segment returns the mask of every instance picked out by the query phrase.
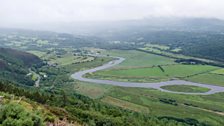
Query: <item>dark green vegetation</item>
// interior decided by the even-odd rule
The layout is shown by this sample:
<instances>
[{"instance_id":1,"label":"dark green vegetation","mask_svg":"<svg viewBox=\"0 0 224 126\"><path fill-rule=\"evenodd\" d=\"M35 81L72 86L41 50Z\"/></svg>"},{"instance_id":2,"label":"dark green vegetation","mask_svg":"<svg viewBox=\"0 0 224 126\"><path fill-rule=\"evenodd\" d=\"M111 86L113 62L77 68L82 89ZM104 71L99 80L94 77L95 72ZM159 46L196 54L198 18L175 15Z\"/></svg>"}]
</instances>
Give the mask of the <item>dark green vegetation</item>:
<instances>
[{"instance_id":1,"label":"dark green vegetation","mask_svg":"<svg viewBox=\"0 0 224 126\"><path fill-rule=\"evenodd\" d=\"M20 84L26 85L30 85L30 86L34 84L34 81L30 78L32 77L26 75L29 73L29 68L35 68L39 67L43 65L43 63L37 56L24 52L6 48L0 48L0 78L6 80L10 80Z\"/></svg>"},{"instance_id":2,"label":"dark green vegetation","mask_svg":"<svg viewBox=\"0 0 224 126\"><path fill-rule=\"evenodd\" d=\"M60 117L59 115L52 113L54 112L49 111L49 106L40 104L41 103L35 102L37 100L30 100L32 95L38 95L35 97L39 97L38 93L34 93L30 91L24 91L24 89L16 87L15 86L12 90L13 85L12 85L8 82L1 82L0 86L5 85L2 83L9 84L11 85L6 85L0 92L1 99L0 100L0 105L1 103L0 110L0 125L3 126L39 126L54 125L59 123L63 123L64 124L69 125L69 122L66 120L60 120L67 117ZM61 108L55 107L54 106L54 111L63 111ZM73 125L78 126L80 126L80 124L74 120L73 121ZM6 92L10 92L15 91L15 95L13 94L3 93L2 91ZM24 97L23 94L27 97L29 97L29 99ZM42 98L46 99L46 96ZM11 91L6 91L6 90L10 90ZM7 87L8 89L4 88ZM28 93L29 92L29 95L27 95ZM17 92L19 91L20 93Z\"/></svg>"},{"instance_id":3,"label":"dark green vegetation","mask_svg":"<svg viewBox=\"0 0 224 126\"><path fill-rule=\"evenodd\" d=\"M2 124L2 126L14 126L18 125L17 126L21 125L21 126L25 125L30 126L38 126L43 125L40 118L35 114L33 114L27 110L25 110L25 108L18 104L12 103L10 103L5 105L0 108L0 124Z\"/></svg>"},{"instance_id":4,"label":"dark green vegetation","mask_svg":"<svg viewBox=\"0 0 224 126\"><path fill-rule=\"evenodd\" d=\"M201 93L209 91L209 90L210 89L201 87L189 85L170 85L168 86L162 86L161 88L172 91L181 92L186 92L197 93Z\"/></svg>"}]
</instances>

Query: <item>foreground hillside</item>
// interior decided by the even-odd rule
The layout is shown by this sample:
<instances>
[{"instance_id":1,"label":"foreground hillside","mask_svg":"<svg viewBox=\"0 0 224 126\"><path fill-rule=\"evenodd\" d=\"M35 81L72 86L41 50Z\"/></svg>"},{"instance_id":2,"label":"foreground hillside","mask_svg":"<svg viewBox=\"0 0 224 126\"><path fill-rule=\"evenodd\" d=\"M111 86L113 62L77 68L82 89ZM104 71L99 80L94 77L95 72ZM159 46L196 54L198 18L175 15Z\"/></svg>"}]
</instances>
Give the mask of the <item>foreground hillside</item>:
<instances>
[{"instance_id":1,"label":"foreground hillside","mask_svg":"<svg viewBox=\"0 0 224 126\"><path fill-rule=\"evenodd\" d=\"M60 118L58 115L54 114L50 111L49 111L47 106L42 105L38 103L23 97L14 96L13 94L3 93L5 92L0 92L0 105L1 103L0 110L0 125L3 126L49 126L53 125L68 126L77 126L81 125L74 121L72 122L74 123L69 123L65 116L64 118L60 120ZM60 110L60 108L55 108L55 110Z\"/></svg>"}]
</instances>

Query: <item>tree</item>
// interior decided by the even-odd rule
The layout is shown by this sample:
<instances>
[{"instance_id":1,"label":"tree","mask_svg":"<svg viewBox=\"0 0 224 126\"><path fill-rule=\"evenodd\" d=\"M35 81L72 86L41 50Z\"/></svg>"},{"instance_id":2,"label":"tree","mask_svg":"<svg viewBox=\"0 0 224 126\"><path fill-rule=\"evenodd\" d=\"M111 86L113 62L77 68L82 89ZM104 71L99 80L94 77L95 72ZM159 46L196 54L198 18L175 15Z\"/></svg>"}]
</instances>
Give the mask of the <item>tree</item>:
<instances>
[{"instance_id":1,"label":"tree","mask_svg":"<svg viewBox=\"0 0 224 126\"><path fill-rule=\"evenodd\" d=\"M61 91L62 99L63 103L62 106L65 107L67 102L67 98L66 94L64 90Z\"/></svg>"}]
</instances>

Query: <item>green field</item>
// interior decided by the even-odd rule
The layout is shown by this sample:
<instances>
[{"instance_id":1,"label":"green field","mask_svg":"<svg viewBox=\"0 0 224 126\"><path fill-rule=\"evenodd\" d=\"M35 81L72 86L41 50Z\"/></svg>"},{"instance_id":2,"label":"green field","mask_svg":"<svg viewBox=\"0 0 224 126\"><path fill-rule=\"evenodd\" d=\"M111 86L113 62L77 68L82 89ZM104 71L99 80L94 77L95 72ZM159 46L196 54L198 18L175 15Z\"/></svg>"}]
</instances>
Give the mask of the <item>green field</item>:
<instances>
[{"instance_id":1,"label":"green field","mask_svg":"<svg viewBox=\"0 0 224 126\"><path fill-rule=\"evenodd\" d=\"M101 99L102 102L116 106L117 106L127 109L138 112L147 113L149 113L149 109L147 107L140 105L129 102L124 100L120 100L120 99L108 96L105 97Z\"/></svg>"},{"instance_id":2,"label":"green field","mask_svg":"<svg viewBox=\"0 0 224 126\"><path fill-rule=\"evenodd\" d=\"M63 55L57 58L53 58L49 61L52 63L58 63L56 64L64 66L67 65L74 63L78 63L92 61L95 59L93 57L85 56L75 56L72 54L65 54L67 55Z\"/></svg>"},{"instance_id":3,"label":"green field","mask_svg":"<svg viewBox=\"0 0 224 126\"><path fill-rule=\"evenodd\" d=\"M94 99L103 97L105 93L109 92L113 86L107 85L90 84L89 83L81 82L80 82L76 82L74 85L74 90L77 91L77 92L90 97ZM70 88L71 90L71 87L67 87Z\"/></svg>"},{"instance_id":4,"label":"green field","mask_svg":"<svg viewBox=\"0 0 224 126\"><path fill-rule=\"evenodd\" d=\"M87 56L83 55L77 55L77 56L72 53L72 49L68 48L62 48L64 49L60 49L62 50L66 53L64 54L57 54L57 51L54 51L54 49L50 49L48 50L49 52L33 51L28 51L28 52L33 54L41 58L42 59L49 61L47 62L51 64L56 64L62 66L64 66L77 63L89 62L94 60L94 57Z\"/></svg>"},{"instance_id":5,"label":"green field","mask_svg":"<svg viewBox=\"0 0 224 126\"><path fill-rule=\"evenodd\" d=\"M162 50L169 50L171 48L168 46L155 44L146 44L145 47L152 48L154 48Z\"/></svg>"},{"instance_id":6,"label":"green field","mask_svg":"<svg viewBox=\"0 0 224 126\"><path fill-rule=\"evenodd\" d=\"M161 78L159 77L175 78L186 77L192 75L201 73L210 71L218 68L216 67L204 65L170 65L168 66L161 66L164 71L162 71L159 67L143 68L124 69L114 69L102 71L100 71L96 73L97 75L118 76L139 77L154 77Z\"/></svg>"},{"instance_id":7,"label":"green field","mask_svg":"<svg viewBox=\"0 0 224 126\"><path fill-rule=\"evenodd\" d=\"M224 93L215 94L206 96L190 95L185 95L169 93L164 92L162 93L159 91L154 89L134 88L130 88L111 86L106 86L94 84L86 83L82 84L82 88L75 88L75 91L87 96L92 97L93 93L91 91L97 88L97 92L94 92L94 95L98 97L98 99L108 104L120 107L131 110L136 111L142 112L142 110L146 110L143 112L149 113L152 115L160 117L165 116L180 118L196 118L200 121L205 122L212 125L220 125L224 123L223 117L224 113ZM167 100L171 100L175 102L170 103L164 102L163 99Z\"/></svg>"},{"instance_id":8,"label":"green field","mask_svg":"<svg viewBox=\"0 0 224 126\"><path fill-rule=\"evenodd\" d=\"M156 55L148 53L140 52L141 51L129 50L124 51L118 50L112 50L103 52L104 54L108 54L112 56L117 56L126 58L126 60L120 64L115 67L139 67L152 66L156 64L157 65L158 65L175 64L174 59L168 58L161 56Z\"/></svg>"},{"instance_id":9,"label":"green field","mask_svg":"<svg viewBox=\"0 0 224 126\"><path fill-rule=\"evenodd\" d=\"M47 54L45 53L47 52L35 51L28 51L28 52L37 56L41 58L42 57Z\"/></svg>"},{"instance_id":10,"label":"green field","mask_svg":"<svg viewBox=\"0 0 224 126\"><path fill-rule=\"evenodd\" d=\"M38 40L36 43L40 45L47 45L48 43L48 41L46 40Z\"/></svg>"},{"instance_id":11,"label":"green field","mask_svg":"<svg viewBox=\"0 0 224 126\"><path fill-rule=\"evenodd\" d=\"M179 48L176 48L170 51L173 52L177 53L181 51L183 49Z\"/></svg>"},{"instance_id":12,"label":"green field","mask_svg":"<svg viewBox=\"0 0 224 126\"><path fill-rule=\"evenodd\" d=\"M181 92L186 92L195 93L199 93L208 92L210 89L202 87L195 86L189 85L169 85L167 86L162 86L161 88L172 91Z\"/></svg>"},{"instance_id":13,"label":"green field","mask_svg":"<svg viewBox=\"0 0 224 126\"><path fill-rule=\"evenodd\" d=\"M209 73L204 73L206 74L202 74L195 76L190 77L188 78L184 78L187 80L197 82L208 84L218 85L220 86L224 86L224 75L213 74Z\"/></svg>"},{"instance_id":14,"label":"green field","mask_svg":"<svg viewBox=\"0 0 224 126\"><path fill-rule=\"evenodd\" d=\"M120 56L126 58L126 60L120 64L110 69L96 72L95 73L87 74L86 77L93 78L112 80L122 81L143 82L157 82L169 80L178 78L181 79L191 80L196 82L200 82L200 81L196 79L196 80L191 79L191 78L199 76L202 74L210 73L211 72L219 69L221 68L213 66L205 65L188 65L178 64L174 62L174 59L147 53L138 51L131 50L127 51L114 50L107 52L103 52L114 56Z\"/></svg>"},{"instance_id":15,"label":"green field","mask_svg":"<svg viewBox=\"0 0 224 126\"><path fill-rule=\"evenodd\" d=\"M202 108L210 110L216 110L223 111L223 105L222 101L223 101L222 95L220 98L219 94L210 96L210 99L206 98L208 96L195 96L183 95L179 95L168 93L162 93L159 91L148 89L128 88L122 88L118 87L111 91L110 96L117 98L140 105L144 106L149 108L150 113L159 116L168 116L172 115L173 116L185 118L188 117L192 117L200 119L204 119L208 121L210 120L214 120L215 118L221 122L223 117L217 114L211 112L211 113L204 111L203 111L198 108ZM177 105L177 106L167 103L161 102L160 100L162 99L169 99L174 100ZM195 108L194 108L187 106L185 106L185 104L189 104L195 106L200 106ZM208 116L204 116L205 113Z\"/></svg>"},{"instance_id":16,"label":"green field","mask_svg":"<svg viewBox=\"0 0 224 126\"><path fill-rule=\"evenodd\" d=\"M222 75L224 75L224 69L221 69L213 71L211 73Z\"/></svg>"}]
</instances>

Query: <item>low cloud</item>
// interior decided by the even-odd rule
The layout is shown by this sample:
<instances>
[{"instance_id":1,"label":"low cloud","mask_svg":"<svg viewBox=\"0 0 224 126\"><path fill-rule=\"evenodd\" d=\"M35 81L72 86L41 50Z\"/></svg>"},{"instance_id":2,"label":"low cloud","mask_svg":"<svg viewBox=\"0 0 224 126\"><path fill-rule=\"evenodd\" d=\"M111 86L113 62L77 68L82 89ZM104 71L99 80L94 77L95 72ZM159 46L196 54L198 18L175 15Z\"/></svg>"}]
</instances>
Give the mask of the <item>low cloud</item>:
<instances>
[{"instance_id":1,"label":"low cloud","mask_svg":"<svg viewBox=\"0 0 224 126\"><path fill-rule=\"evenodd\" d=\"M138 19L146 17L153 16L159 17L160 16L195 17L212 17L224 19L224 7L223 9L224 1L222 0L1 0L0 9L0 18L1 16L0 24L5 25L25 23L39 23L62 22L90 21L118 20Z\"/></svg>"}]
</instances>

